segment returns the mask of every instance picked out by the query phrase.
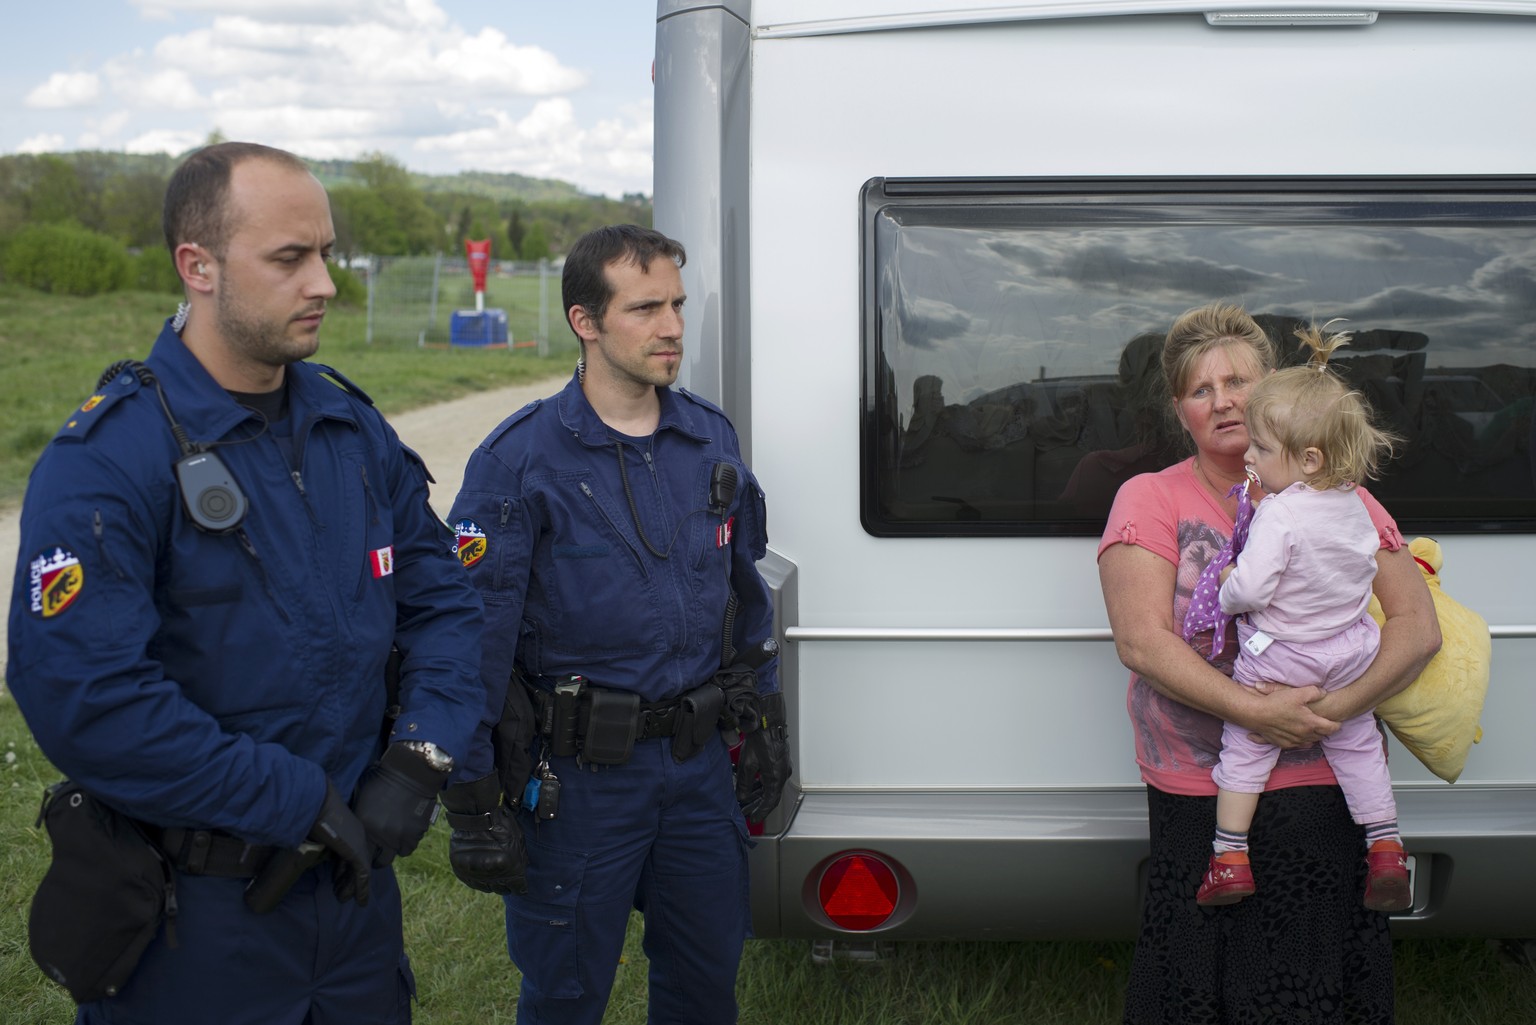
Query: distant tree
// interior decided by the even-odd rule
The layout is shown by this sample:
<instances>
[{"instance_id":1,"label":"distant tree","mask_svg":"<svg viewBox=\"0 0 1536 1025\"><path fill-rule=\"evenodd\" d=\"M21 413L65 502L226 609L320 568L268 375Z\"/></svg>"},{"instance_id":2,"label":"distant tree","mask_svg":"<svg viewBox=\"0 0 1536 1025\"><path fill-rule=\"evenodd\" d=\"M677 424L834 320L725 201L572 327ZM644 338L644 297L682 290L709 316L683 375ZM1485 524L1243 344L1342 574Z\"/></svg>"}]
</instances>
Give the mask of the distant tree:
<instances>
[{"instance_id":1,"label":"distant tree","mask_svg":"<svg viewBox=\"0 0 1536 1025\"><path fill-rule=\"evenodd\" d=\"M412 185L410 173L399 161L379 151L373 151L362 156L353 166L354 173L369 187L375 189L404 188L410 189Z\"/></svg>"},{"instance_id":2,"label":"distant tree","mask_svg":"<svg viewBox=\"0 0 1536 1025\"><path fill-rule=\"evenodd\" d=\"M466 205L461 209L457 223L457 237L461 245L465 240L481 238L474 233L473 222L473 216L470 206Z\"/></svg>"},{"instance_id":3,"label":"distant tree","mask_svg":"<svg viewBox=\"0 0 1536 1025\"><path fill-rule=\"evenodd\" d=\"M339 186L330 190L332 212L337 234L335 250L338 256L349 257L356 255L406 255L408 248L408 240L384 197L374 189L358 186Z\"/></svg>"},{"instance_id":4,"label":"distant tree","mask_svg":"<svg viewBox=\"0 0 1536 1025\"><path fill-rule=\"evenodd\" d=\"M162 211L166 178L147 170L116 174L106 180L101 197L102 222L101 230L117 238L129 247L147 248L163 248Z\"/></svg>"},{"instance_id":5,"label":"distant tree","mask_svg":"<svg viewBox=\"0 0 1536 1025\"><path fill-rule=\"evenodd\" d=\"M523 222L520 207L514 206L511 210L507 223L507 237L511 247L511 252L516 255L521 253L521 249L527 226Z\"/></svg>"},{"instance_id":6,"label":"distant tree","mask_svg":"<svg viewBox=\"0 0 1536 1025\"><path fill-rule=\"evenodd\" d=\"M520 253L521 258L525 261L534 262L551 257L551 251L547 232L543 221L534 221L528 228L524 235Z\"/></svg>"},{"instance_id":7,"label":"distant tree","mask_svg":"<svg viewBox=\"0 0 1536 1025\"><path fill-rule=\"evenodd\" d=\"M366 187L341 186L331 189L333 207L350 202L351 243L358 248L342 250L377 255L414 255L440 251L444 222L426 203L420 190L413 184L411 175L399 162L380 152L365 155L354 166L354 172ZM355 190L368 193L371 198L364 200L351 193Z\"/></svg>"},{"instance_id":8,"label":"distant tree","mask_svg":"<svg viewBox=\"0 0 1536 1025\"><path fill-rule=\"evenodd\" d=\"M45 154L34 158L25 188L26 195L24 208L27 222L35 224L82 223L81 212L87 208L87 194L78 174L68 162L55 155Z\"/></svg>"}]
</instances>

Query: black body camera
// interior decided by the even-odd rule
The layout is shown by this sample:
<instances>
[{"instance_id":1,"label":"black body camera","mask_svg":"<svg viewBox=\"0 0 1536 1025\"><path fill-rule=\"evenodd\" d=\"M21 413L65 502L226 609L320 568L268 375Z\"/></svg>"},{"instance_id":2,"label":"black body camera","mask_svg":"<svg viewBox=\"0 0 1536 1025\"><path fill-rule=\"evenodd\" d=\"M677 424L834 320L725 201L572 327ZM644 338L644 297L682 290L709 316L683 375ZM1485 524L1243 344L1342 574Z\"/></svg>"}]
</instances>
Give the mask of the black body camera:
<instances>
[{"instance_id":1,"label":"black body camera","mask_svg":"<svg viewBox=\"0 0 1536 1025\"><path fill-rule=\"evenodd\" d=\"M212 452L199 452L182 457L174 466L184 506L195 526L210 533L223 534L238 528L247 510L248 502L240 488L219 457Z\"/></svg>"}]
</instances>

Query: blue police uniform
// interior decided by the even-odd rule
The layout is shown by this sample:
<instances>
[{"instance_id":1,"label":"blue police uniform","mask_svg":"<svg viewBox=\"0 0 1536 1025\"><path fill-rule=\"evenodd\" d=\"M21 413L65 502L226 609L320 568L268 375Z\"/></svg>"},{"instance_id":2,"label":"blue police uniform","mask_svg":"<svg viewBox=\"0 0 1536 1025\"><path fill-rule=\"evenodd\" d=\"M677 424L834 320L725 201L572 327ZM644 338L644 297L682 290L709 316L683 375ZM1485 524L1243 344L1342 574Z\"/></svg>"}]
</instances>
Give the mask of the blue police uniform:
<instances>
[{"instance_id":1,"label":"blue police uniform","mask_svg":"<svg viewBox=\"0 0 1536 1025\"><path fill-rule=\"evenodd\" d=\"M155 388L122 371L70 417L38 462L27 490L9 633L8 683L43 752L67 775L123 812L162 828L221 831L251 844L293 847L306 839L330 783L349 796L380 749L386 702L382 673L393 639L405 654L395 738L428 741L461 758L467 750L483 703L475 658L482 626L481 602L451 551L451 536L427 505L426 471L360 391L324 367L299 363L286 368L290 415L273 433L214 381L167 323L147 360L175 416L193 441L213 444L250 503L239 530L218 536L195 528L181 503L173 467L181 454ZM183 874L178 881L177 946L158 937L119 996L80 1008L82 1022L408 1022L412 984L403 949L398 891L388 869L375 870L369 906L336 902L324 864L304 877L273 914L257 916L242 905L243 879Z\"/></svg>"},{"instance_id":2,"label":"blue police uniform","mask_svg":"<svg viewBox=\"0 0 1536 1025\"><path fill-rule=\"evenodd\" d=\"M514 665L538 687L575 673L598 687L637 693L644 702L669 701L709 680L721 665L728 593L740 599L730 641L739 651L772 636L771 596L754 563L767 552L763 492L742 460L734 430L721 410L685 391L659 388L660 424L649 438L621 437L601 421L574 378L559 394L526 407L499 425L472 455L450 518L459 534L460 555L487 606L481 671L489 708L499 710ZM749 929L745 822L735 799L728 749L718 735L697 754L679 763L666 736L639 740L626 763L596 767L572 757L548 759L561 793L557 817L539 821L527 808L518 811L528 844L528 893L506 897L509 953L523 975L518 1022L599 1023L612 985L631 907L645 913L652 1021L721 1023L735 1020L734 984L742 945ZM734 469L739 484L727 508L711 508L711 480L723 463ZM758 670L760 692L777 691L777 664Z\"/></svg>"}]
</instances>

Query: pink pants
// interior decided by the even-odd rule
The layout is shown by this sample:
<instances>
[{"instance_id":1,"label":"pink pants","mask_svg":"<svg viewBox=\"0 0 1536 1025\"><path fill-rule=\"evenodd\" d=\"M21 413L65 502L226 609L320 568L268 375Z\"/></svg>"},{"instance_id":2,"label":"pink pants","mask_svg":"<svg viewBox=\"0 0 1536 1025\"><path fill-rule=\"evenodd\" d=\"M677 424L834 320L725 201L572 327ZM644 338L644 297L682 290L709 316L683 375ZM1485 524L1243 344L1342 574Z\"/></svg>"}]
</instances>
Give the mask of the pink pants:
<instances>
[{"instance_id":1,"label":"pink pants","mask_svg":"<svg viewBox=\"0 0 1536 1025\"><path fill-rule=\"evenodd\" d=\"M1256 657L1240 646L1233 679L1247 687L1263 680L1293 686L1315 685L1332 692L1356 680L1372 662L1380 646L1379 627L1368 615L1328 638L1302 642L1273 641ZM1395 819L1396 811L1383 740L1373 714L1368 712L1343 722L1337 732L1319 742L1341 788L1354 821L1364 824ZM1224 724L1221 758L1212 775L1218 787L1232 792L1262 793L1281 749L1250 738L1248 730L1231 723ZM1239 640L1244 643L1256 630L1244 619L1238 619Z\"/></svg>"}]
</instances>

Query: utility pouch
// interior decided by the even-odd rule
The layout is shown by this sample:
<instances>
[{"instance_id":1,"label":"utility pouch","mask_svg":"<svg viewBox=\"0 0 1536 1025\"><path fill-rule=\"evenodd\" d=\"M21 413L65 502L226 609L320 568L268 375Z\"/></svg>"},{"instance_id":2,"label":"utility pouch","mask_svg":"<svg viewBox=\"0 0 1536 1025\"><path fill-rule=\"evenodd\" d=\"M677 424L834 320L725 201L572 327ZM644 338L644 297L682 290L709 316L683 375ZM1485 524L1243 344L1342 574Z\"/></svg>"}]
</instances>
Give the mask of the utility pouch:
<instances>
[{"instance_id":1,"label":"utility pouch","mask_svg":"<svg viewBox=\"0 0 1536 1025\"><path fill-rule=\"evenodd\" d=\"M97 1001L115 995L130 977L143 953L165 922L169 941L174 945L175 892L173 867L130 818L98 800L67 779L47 788L36 823L45 824L52 844L52 862L31 902L28 928L31 956L47 976L68 990L77 1003Z\"/></svg>"},{"instance_id":2,"label":"utility pouch","mask_svg":"<svg viewBox=\"0 0 1536 1025\"><path fill-rule=\"evenodd\" d=\"M553 689L552 715L548 733L551 754L555 756L573 756L576 752L581 697L586 687L586 678L573 675L556 684Z\"/></svg>"},{"instance_id":3,"label":"utility pouch","mask_svg":"<svg viewBox=\"0 0 1536 1025\"><path fill-rule=\"evenodd\" d=\"M683 762L701 750L714 736L717 731L720 718L725 706L725 695L719 686L710 681L683 694L679 700L679 717L672 747L672 754L676 761Z\"/></svg>"},{"instance_id":4,"label":"utility pouch","mask_svg":"<svg viewBox=\"0 0 1536 1025\"><path fill-rule=\"evenodd\" d=\"M638 731L640 697L635 692L612 690L598 687L587 690L586 730L582 741L582 759L586 762L599 765L613 765L625 763L631 756Z\"/></svg>"}]
</instances>

